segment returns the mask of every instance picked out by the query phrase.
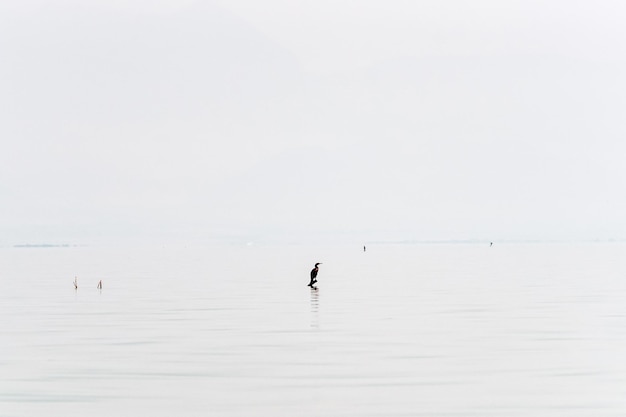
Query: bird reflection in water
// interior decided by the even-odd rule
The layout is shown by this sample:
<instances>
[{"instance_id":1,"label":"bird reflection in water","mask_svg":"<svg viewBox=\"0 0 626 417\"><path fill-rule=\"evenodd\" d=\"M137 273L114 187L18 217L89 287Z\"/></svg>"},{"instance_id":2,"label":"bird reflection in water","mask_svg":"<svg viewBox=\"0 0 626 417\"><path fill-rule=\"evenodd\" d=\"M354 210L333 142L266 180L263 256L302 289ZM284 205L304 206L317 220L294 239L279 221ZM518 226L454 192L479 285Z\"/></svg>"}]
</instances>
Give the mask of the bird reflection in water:
<instances>
[{"instance_id":1,"label":"bird reflection in water","mask_svg":"<svg viewBox=\"0 0 626 417\"><path fill-rule=\"evenodd\" d=\"M311 319L311 328L319 328L319 291L317 288L313 287L310 292L311 293L310 297Z\"/></svg>"}]
</instances>

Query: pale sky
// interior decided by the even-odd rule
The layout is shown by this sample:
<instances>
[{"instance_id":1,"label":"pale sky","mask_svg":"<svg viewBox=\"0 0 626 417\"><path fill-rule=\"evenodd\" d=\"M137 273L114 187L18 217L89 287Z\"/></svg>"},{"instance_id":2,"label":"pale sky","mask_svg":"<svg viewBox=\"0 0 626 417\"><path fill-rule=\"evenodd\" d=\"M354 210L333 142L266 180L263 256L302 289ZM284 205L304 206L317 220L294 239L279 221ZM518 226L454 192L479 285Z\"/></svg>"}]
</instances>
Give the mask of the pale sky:
<instances>
[{"instance_id":1,"label":"pale sky","mask_svg":"<svg viewBox=\"0 0 626 417\"><path fill-rule=\"evenodd\" d=\"M626 3L619 1L556 1L444 0L190 1L104 0L0 1L0 245L141 240L160 242L210 240L273 242L475 239L486 240L541 239L626 239L626 123Z\"/></svg>"}]
</instances>

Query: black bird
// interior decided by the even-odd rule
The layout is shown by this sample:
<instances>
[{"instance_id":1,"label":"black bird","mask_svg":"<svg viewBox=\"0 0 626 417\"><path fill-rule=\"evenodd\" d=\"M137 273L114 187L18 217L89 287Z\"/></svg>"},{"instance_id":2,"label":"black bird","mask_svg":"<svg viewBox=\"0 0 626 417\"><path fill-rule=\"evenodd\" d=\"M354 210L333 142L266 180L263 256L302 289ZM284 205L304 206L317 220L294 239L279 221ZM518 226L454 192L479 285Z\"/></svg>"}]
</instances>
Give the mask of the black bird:
<instances>
[{"instance_id":1,"label":"black bird","mask_svg":"<svg viewBox=\"0 0 626 417\"><path fill-rule=\"evenodd\" d=\"M318 272L319 268L317 267L322 263L316 263L310 273L310 283L307 285L312 287L317 281L316 279Z\"/></svg>"}]
</instances>

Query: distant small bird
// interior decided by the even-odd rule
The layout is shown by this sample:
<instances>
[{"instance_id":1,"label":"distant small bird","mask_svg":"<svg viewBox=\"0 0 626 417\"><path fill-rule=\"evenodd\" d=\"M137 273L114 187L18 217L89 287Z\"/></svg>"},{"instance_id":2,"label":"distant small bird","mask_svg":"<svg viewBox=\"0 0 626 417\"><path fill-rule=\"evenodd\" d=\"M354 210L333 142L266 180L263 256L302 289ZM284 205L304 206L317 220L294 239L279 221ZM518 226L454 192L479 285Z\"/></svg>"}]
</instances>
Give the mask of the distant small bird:
<instances>
[{"instance_id":1,"label":"distant small bird","mask_svg":"<svg viewBox=\"0 0 626 417\"><path fill-rule=\"evenodd\" d=\"M76 290L78 288L77 281L77 277L75 277L75 279L73 283Z\"/></svg>"},{"instance_id":2,"label":"distant small bird","mask_svg":"<svg viewBox=\"0 0 626 417\"><path fill-rule=\"evenodd\" d=\"M314 268L311 270L310 275L310 283L307 285L311 287L317 282L317 279L316 278L319 270L318 265L322 264L320 263L315 263Z\"/></svg>"},{"instance_id":3,"label":"distant small bird","mask_svg":"<svg viewBox=\"0 0 626 417\"><path fill-rule=\"evenodd\" d=\"M493 242L490 242L490 247L493 246Z\"/></svg>"},{"instance_id":4,"label":"distant small bird","mask_svg":"<svg viewBox=\"0 0 626 417\"><path fill-rule=\"evenodd\" d=\"M366 249L366 246L363 246L363 250L365 253Z\"/></svg>"},{"instance_id":5,"label":"distant small bird","mask_svg":"<svg viewBox=\"0 0 626 417\"><path fill-rule=\"evenodd\" d=\"M97 287L98 289L102 289L102 280L100 280Z\"/></svg>"}]
</instances>

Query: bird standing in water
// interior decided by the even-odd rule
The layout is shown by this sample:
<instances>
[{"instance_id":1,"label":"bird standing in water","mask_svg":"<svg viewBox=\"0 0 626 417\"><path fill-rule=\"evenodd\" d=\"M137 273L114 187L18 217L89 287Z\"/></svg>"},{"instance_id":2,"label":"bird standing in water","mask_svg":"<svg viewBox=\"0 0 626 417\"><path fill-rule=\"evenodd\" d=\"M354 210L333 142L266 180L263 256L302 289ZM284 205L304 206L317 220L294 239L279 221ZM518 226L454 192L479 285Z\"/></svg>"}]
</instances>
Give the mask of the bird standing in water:
<instances>
[{"instance_id":1,"label":"bird standing in water","mask_svg":"<svg viewBox=\"0 0 626 417\"><path fill-rule=\"evenodd\" d=\"M316 276L317 278L318 270L319 270L318 265L322 264L320 263L316 263L310 273L310 283L307 285L311 287L317 282Z\"/></svg>"}]
</instances>

